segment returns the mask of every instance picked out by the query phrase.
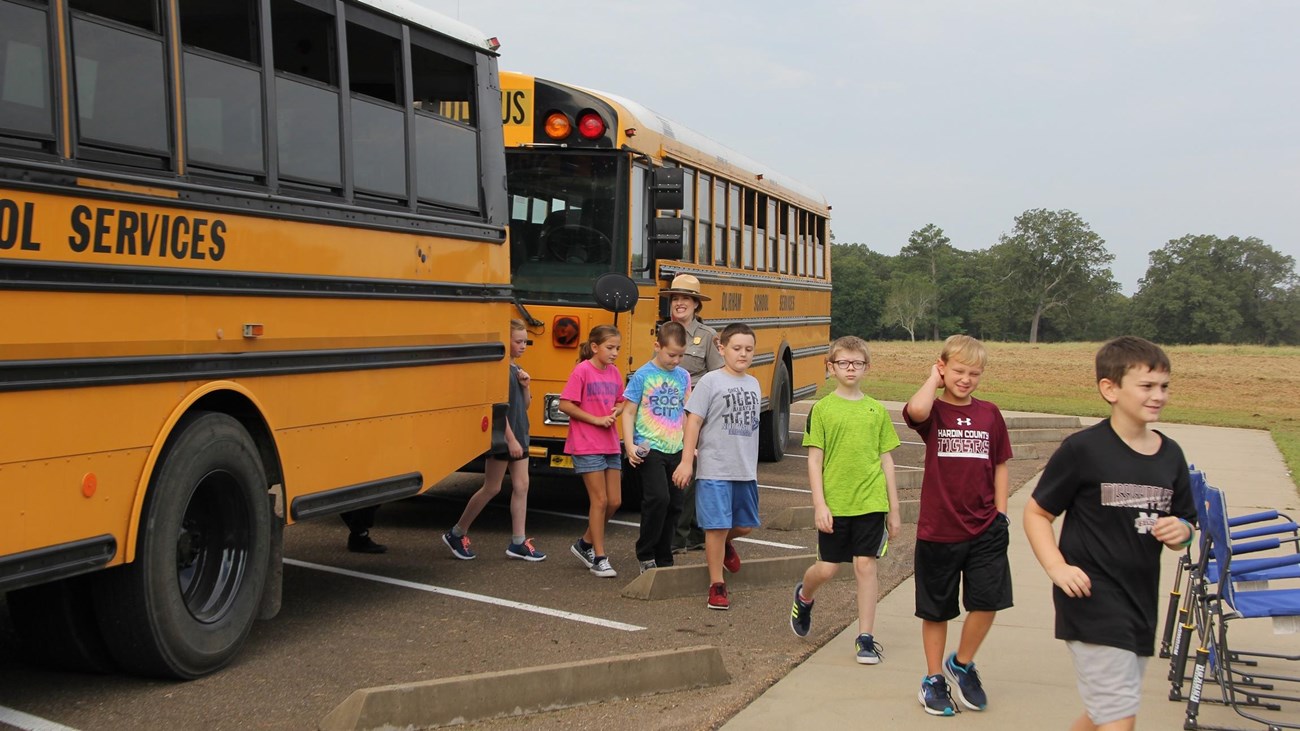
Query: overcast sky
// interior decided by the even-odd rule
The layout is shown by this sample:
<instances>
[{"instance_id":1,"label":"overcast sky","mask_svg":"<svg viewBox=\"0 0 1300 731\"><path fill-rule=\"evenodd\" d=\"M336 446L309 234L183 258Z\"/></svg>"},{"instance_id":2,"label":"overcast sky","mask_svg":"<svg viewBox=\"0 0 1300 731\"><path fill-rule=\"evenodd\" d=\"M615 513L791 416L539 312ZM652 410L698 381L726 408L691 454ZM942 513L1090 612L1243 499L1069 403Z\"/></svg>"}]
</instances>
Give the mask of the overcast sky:
<instances>
[{"instance_id":1,"label":"overcast sky","mask_svg":"<svg viewBox=\"0 0 1300 731\"><path fill-rule=\"evenodd\" d=\"M985 249L1013 228L1015 216L1031 208L1073 209L1106 241L1121 290L1132 295L1145 272L1149 252L1186 233L1252 236L1300 260L1300 2L1289 0L1066 1L1062 0L708 0L619 0L549 3L514 0L416 0L501 40L501 68L611 92L635 101L820 190L831 204L835 241L864 243L881 253L896 254L912 231L934 222L963 250Z\"/></svg>"}]
</instances>

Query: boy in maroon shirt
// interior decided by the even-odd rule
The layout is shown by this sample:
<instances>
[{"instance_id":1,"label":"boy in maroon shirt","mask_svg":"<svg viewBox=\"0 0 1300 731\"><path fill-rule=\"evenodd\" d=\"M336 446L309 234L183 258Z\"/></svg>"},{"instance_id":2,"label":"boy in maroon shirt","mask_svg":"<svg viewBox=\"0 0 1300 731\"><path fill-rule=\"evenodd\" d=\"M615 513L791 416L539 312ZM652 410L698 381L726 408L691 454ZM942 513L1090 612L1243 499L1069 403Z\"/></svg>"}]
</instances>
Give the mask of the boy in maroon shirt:
<instances>
[{"instance_id":1,"label":"boy in maroon shirt","mask_svg":"<svg viewBox=\"0 0 1300 731\"><path fill-rule=\"evenodd\" d=\"M972 661L994 621L995 612L1012 607L1012 587L1007 551L1009 540L1007 510L1009 482L1006 462L1012 457L1006 425L997 406L973 397L988 358L981 342L964 334L948 337L928 379L908 401L903 412L905 422L920 435L926 446L915 556L916 615L921 621L927 672L917 698L928 714L951 716L956 710L952 695L968 709L982 711L988 700ZM957 650L945 657L948 622L960 615L957 593L960 586L967 615Z\"/></svg>"}]
</instances>

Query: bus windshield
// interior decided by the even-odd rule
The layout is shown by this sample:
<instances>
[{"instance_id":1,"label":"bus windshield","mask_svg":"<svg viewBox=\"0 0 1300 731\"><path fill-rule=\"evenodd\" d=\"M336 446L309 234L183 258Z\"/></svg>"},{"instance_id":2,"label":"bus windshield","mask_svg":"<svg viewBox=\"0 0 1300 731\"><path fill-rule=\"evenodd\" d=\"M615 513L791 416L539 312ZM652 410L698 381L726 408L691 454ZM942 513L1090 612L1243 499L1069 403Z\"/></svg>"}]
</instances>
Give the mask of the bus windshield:
<instances>
[{"instance_id":1,"label":"bus windshield","mask_svg":"<svg viewBox=\"0 0 1300 731\"><path fill-rule=\"evenodd\" d=\"M516 296L523 300L576 303L592 303L591 282L602 273L626 269L626 215L624 199L626 156L585 152L527 149L507 152L508 187L511 213L510 227L512 280Z\"/></svg>"}]
</instances>

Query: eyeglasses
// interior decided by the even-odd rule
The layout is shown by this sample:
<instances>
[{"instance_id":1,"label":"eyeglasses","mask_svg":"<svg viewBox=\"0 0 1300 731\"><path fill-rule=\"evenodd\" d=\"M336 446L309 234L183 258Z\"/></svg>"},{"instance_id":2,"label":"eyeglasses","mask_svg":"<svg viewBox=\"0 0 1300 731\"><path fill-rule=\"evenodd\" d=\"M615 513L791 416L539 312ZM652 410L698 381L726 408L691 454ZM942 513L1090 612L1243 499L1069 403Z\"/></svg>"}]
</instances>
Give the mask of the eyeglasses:
<instances>
[{"instance_id":1,"label":"eyeglasses","mask_svg":"<svg viewBox=\"0 0 1300 731\"><path fill-rule=\"evenodd\" d=\"M837 360L831 362L834 366L847 370L864 370L867 365L867 361L857 360Z\"/></svg>"}]
</instances>

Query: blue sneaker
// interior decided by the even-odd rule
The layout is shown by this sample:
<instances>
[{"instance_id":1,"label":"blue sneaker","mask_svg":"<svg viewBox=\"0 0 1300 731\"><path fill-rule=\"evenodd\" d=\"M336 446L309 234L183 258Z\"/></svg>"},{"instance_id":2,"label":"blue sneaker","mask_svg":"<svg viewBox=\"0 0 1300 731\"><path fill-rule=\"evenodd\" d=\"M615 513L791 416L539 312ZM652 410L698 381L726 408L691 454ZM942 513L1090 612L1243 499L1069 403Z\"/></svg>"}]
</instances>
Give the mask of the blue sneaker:
<instances>
[{"instance_id":1,"label":"blue sneaker","mask_svg":"<svg viewBox=\"0 0 1300 731\"><path fill-rule=\"evenodd\" d=\"M800 582L795 588L793 605L792 606L790 623L793 631L798 637L805 637L809 634L811 625L811 614L814 602L804 602L799 598L804 584Z\"/></svg>"},{"instance_id":2,"label":"blue sneaker","mask_svg":"<svg viewBox=\"0 0 1300 731\"><path fill-rule=\"evenodd\" d=\"M943 673L924 677L918 696L918 700L926 712L931 715L942 716L955 716L955 708Z\"/></svg>"},{"instance_id":3,"label":"blue sneaker","mask_svg":"<svg viewBox=\"0 0 1300 731\"><path fill-rule=\"evenodd\" d=\"M531 538L530 538L519 544L509 544L505 552L507 557L513 559L520 559L532 562L544 561L547 555L535 549Z\"/></svg>"},{"instance_id":4,"label":"blue sneaker","mask_svg":"<svg viewBox=\"0 0 1300 731\"><path fill-rule=\"evenodd\" d=\"M951 682L953 694L966 708L975 711L983 711L987 706L987 697L973 661L964 667L955 661L955 652L945 660L943 667L944 673Z\"/></svg>"},{"instance_id":5,"label":"blue sneaker","mask_svg":"<svg viewBox=\"0 0 1300 731\"><path fill-rule=\"evenodd\" d=\"M857 652L856 659L859 664L873 665L879 663L882 658L883 648L876 642L871 634L864 634L859 635L856 641Z\"/></svg>"},{"instance_id":6,"label":"blue sneaker","mask_svg":"<svg viewBox=\"0 0 1300 731\"><path fill-rule=\"evenodd\" d=\"M456 537L449 531L442 535L442 540L452 552L457 559L464 560L471 560L477 556L470 548L470 541L467 535Z\"/></svg>"}]
</instances>

